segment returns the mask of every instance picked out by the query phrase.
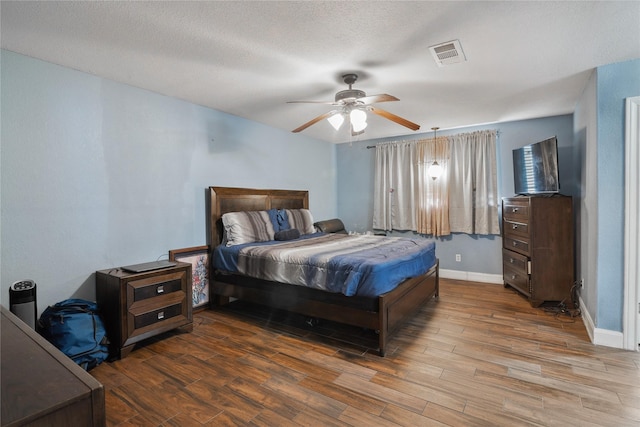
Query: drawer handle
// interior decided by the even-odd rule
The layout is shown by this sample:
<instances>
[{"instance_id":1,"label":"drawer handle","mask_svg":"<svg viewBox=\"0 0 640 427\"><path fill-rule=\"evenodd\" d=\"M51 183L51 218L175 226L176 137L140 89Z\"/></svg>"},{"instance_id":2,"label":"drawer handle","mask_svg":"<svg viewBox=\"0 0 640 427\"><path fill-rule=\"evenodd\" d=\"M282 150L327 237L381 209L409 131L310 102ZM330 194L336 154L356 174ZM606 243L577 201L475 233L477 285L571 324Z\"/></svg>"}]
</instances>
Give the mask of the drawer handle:
<instances>
[{"instance_id":1,"label":"drawer handle","mask_svg":"<svg viewBox=\"0 0 640 427\"><path fill-rule=\"evenodd\" d=\"M517 213L518 212L518 208L512 208L512 213Z\"/></svg>"},{"instance_id":2,"label":"drawer handle","mask_svg":"<svg viewBox=\"0 0 640 427\"><path fill-rule=\"evenodd\" d=\"M165 292L164 291L163 285L159 285L161 286L158 286L156 290L157 294L161 294Z\"/></svg>"},{"instance_id":3,"label":"drawer handle","mask_svg":"<svg viewBox=\"0 0 640 427\"><path fill-rule=\"evenodd\" d=\"M518 229L518 225L514 224L513 226L512 224L512 229L514 230Z\"/></svg>"},{"instance_id":4,"label":"drawer handle","mask_svg":"<svg viewBox=\"0 0 640 427\"><path fill-rule=\"evenodd\" d=\"M512 265L514 263L514 259L512 258L511 257L509 261Z\"/></svg>"},{"instance_id":5,"label":"drawer handle","mask_svg":"<svg viewBox=\"0 0 640 427\"><path fill-rule=\"evenodd\" d=\"M516 275L512 275L511 278L513 280L514 280L518 277Z\"/></svg>"},{"instance_id":6,"label":"drawer handle","mask_svg":"<svg viewBox=\"0 0 640 427\"><path fill-rule=\"evenodd\" d=\"M513 241L512 244L515 248L516 247L518 246L518 243L515 241Z\"/></svg>"},{"instance_id":7,"label":"drawer handle","mask_svg":"<svg viewBox=\"0 0 640 427\"><path fill-rule=\"evenodd\" d=\"M158 312L157 317L158 320L160 320L164 319L164 311L160 311L162 312Z\"/></svg>"}]
</instances>

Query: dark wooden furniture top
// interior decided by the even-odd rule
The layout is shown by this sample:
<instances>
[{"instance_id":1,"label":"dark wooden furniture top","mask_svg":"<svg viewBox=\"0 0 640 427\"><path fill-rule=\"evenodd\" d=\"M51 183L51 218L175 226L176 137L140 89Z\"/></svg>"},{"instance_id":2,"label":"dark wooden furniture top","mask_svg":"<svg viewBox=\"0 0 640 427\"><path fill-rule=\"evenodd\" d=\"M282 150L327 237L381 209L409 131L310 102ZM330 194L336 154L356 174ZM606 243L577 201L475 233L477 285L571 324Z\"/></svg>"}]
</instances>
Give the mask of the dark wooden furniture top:
<instances>
[{"instance_id":1,"label":"dark wooden furniture top","mask_svg":"<svg viewBox=\"0 0 640 427\"><path fill-rule=\"evenodd\" d=\"M192 266L188 263L178 262L175 266L139 273L128 272L119 268L101 270L96 273L96 296L111 345L111 354L120 358L125 357L134 348L135 344L145 339L176 328L192 329Z\"/></svg>"},{"instance_id":2,"label":"dark wooden furniture top","mask_svg":"<svg viewBox=\"0 0 640 427\"><path fill-rule=\"evenodd\" d=\"M379 354L384 356L390 335L431 298L438 295L439 277L438 262L424 275L408 279L393 290L378 297L369 297L347 296L304 287L261 280L237 274L229 274L217 271L212 267L211 291L213 296L212 305L216 303L223 304L231 297L245 300L306 315L379 331ZM209 187L208 222L208 242L212 252L222 239L222 215L228 212L276 209L293 209L308 208L308 191L284 190L263 190L222 187Z\"/></svg>"},{"instance_id":3,"label":"dark wooden furniture top","mask_svg":"<svg viewBox=\"0 0 640 427\"><path fill-rule=\"evenodd\" d=\"M1 311L1 355L0 359L1 371L1 426L62 426L105 426L105 399L103 386L89 374L4 307L0 307Z\"/></svg>"}]
</instances>

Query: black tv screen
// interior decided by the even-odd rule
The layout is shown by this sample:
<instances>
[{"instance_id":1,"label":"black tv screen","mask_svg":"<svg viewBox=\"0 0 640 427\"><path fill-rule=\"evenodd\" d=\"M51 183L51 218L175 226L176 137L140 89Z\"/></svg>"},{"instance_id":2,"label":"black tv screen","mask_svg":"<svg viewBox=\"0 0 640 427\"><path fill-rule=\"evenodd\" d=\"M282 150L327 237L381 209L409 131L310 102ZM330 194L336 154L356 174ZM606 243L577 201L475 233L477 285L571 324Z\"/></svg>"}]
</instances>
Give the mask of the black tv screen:
<instances>
[{"instance_id":1,"label":"black tv screen","mask_svg":"<svg viewBox=\"0 0 640 427\"><path fill-rule=\"evenodd\" d=\"M555 136L536 143L535 143L513 150L514 184L515 194L531 195L533 194L558 193L560 188L559 182L557 139Z\"/></svg>"}]
</instances>

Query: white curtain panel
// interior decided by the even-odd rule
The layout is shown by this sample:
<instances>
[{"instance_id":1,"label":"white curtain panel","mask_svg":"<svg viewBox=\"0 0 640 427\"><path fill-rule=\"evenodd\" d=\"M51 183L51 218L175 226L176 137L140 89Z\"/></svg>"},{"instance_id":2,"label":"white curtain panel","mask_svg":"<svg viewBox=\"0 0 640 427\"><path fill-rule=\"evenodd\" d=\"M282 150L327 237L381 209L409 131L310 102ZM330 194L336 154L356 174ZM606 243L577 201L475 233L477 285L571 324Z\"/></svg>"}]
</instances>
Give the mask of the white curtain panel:
<instances>
[{"instance_id":1,"label":"white curtain panel","mask_svg":"<svg viewBox=\"0 0 640 427\"><path fill-rule=\"evenodd\" d=\"M417 162L415 141L409 142L395 142L377 145L375 155L375 168L373 228L388 231L393 230L416 230L415 213L415 202L417 198L417 187L416 182L418 175L416 168Z\"/></svg>"},{"instance_id":2,"label":"white curtain panel","mask_svg":"<svg viewBox=\"0 0 640 427\"><path fill-rule=\"evenodd\" d=\"M496 130L490 130L447 136L448 154L436 155L436 160L444 166L445 175L434 182L420 170L434 161L432 150L419 150L417 141L392 142L377 145L375 155L373 228L383 230L411 230L436 236L448 235L452 232L484 235L499 234L498 211L499 206L497 189Z\"/></svg>"},{"instance_id":3,"label":"white curtain panel","mask_svg":"<svg viewBox=\"0 0 640 427\"><path fill-rule=\"evenodd\" d=\"M451 232L457 232L471 234L499 234L496 150L496 130L490 130L456 135L449 137L451 154L450 171L449 217Z\"/></svg>"}]
</instances>

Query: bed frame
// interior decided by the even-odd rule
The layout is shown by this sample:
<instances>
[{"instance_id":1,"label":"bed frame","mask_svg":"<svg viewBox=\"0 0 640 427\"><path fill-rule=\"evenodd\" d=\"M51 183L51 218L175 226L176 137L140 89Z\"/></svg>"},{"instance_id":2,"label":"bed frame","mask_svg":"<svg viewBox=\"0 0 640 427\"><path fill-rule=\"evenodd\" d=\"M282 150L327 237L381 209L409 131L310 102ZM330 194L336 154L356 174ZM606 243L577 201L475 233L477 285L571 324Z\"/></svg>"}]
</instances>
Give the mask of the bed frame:
<instances>
[{"instance_id":1,"label":"bed frame","mask_svg":"<svg viewBox=\"0 0 640 427\"><path fill-rule=\"evenodd\" d=\"M261 280L237 274L222 273L213 269L210 284L212 296L212 305L225 304L232 297L317 318L325 319L379 331L379 354L384 357L390 336L398 328L424 304L433 297L437 298L439 294L439 267L437 259L436 264L424 275L406 280L393 290L378 297L351 297L310 288ZM289 209L308 208L308 191L254 189L222 187L209 187L208 220L207 228L208 242L211 252L222 241L222 215L227 212L278 209Z\"/></svg>"}]
</instances>

